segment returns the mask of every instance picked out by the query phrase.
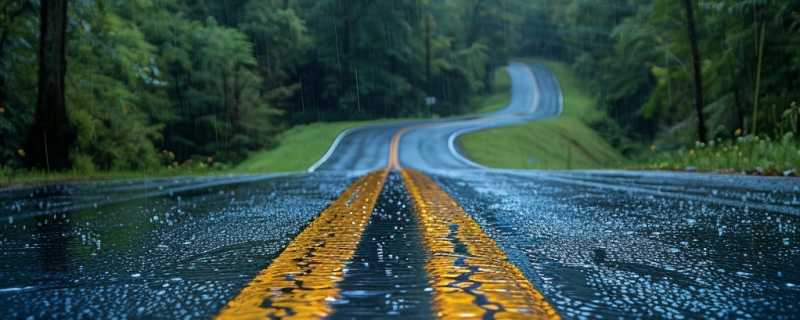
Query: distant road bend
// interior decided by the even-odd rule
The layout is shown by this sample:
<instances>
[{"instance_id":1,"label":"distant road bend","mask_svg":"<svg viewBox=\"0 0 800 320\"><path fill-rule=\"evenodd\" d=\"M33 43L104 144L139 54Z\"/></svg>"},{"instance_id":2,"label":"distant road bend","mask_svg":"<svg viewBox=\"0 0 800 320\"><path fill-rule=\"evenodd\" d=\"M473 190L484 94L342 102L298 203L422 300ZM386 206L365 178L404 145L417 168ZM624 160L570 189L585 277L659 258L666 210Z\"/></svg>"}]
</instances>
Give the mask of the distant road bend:
<instances>
[{"instance_id":1,"label":"distant road bend","mask_svg":"<svg viewBox=\"0 0 800 320\"><path fill-rule=\"evenodd\" d=\"M546 171L489 169L474 163L459 153L457 138L464 133L559 116L564 105L557 79L544 66L513 63L507 68L512 80L512 98L509 107L485 116L399 122L353 129L341 134L326 155L307 172L243 177L184 178L87 183L0 190L0 318L216 318L220 319L315 318L386 318L549 319L595 317L614 318L799 318L800 304L800 183L795 179L660 172L610 171Z\"/></svg>"}]
</instances>

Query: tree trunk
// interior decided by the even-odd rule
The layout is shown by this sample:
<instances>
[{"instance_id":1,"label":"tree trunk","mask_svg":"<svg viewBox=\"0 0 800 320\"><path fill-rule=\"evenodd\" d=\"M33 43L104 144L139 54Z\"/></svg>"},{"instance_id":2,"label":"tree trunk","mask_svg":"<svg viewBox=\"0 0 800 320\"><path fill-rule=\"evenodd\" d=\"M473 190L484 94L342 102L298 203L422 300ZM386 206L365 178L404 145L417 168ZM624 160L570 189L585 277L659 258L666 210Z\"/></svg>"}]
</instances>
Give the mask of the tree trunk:
<instances>
[{"instance_id":1,"label":"tree trunk","mask_svg":"<svg viewBox=\"0 0 800 320\"><path fill-rule=\"evenodd\" d=\"M763 61L764 41L766 34L766 23L762 23L760 35L758 39L757 64L756 79L755 83L754 96L753 124L751 130L751 135L757 135L758 123L758 114L760 99L760 94L762 71Z\"/></svg>"},{"instance_id":2,"label":"tree trunk","mask_svg":"<svg viewBox=\"0 0 800 320\"><path fill-rule=\"evenodd\" d=\"M40 38L38 100L33 124L27 140L27 162L30 167L51 170L62 170L70 167L69 152L74 140L67 117L65 102L65 87L66 59L65 55L68 0L41 0Z\"/></svg>"},{"instance_id":3,"label":"tree trunk","mask_svg":"<svg viewBox=\"0 0 800 320\"><path fill-rule=\"evenodd\" d=\"M425 37L425 63L426 81L425 85L428 96L433 96L433 91L431 77L432 73L431 69L432 57L432 21L433 17L430 15L426 15L424 19Z\"/></svg>"},{"instance_id":4,"label":"tree trunk","mask_svg":"<svg viewBox=\"0 0 800 320\"><path fill-rule=\"evenodd\" d=\"M683 4L685 8L687 19L688 34L691 48L693 64L694 82L695 107L698 119L698 140L706 144L707 140L707 132L705 123L703 88L701 62L701 58L698 43L696 30L693 4L691 0L683 0Z\"/></svg>"},{"instance_id":5,"label":"tree trunk","mask_svg":"<svg viewBox=\"0 0 800 320\"><path fill-rule=\"evenodd\" d=\"M493 63L490 62L485 65L485 69L483 81L484 83L484 89L486 94L490 94L494 93L494 87L493 83L494 79L494 67Z\"/></svg>"}]
</instances>

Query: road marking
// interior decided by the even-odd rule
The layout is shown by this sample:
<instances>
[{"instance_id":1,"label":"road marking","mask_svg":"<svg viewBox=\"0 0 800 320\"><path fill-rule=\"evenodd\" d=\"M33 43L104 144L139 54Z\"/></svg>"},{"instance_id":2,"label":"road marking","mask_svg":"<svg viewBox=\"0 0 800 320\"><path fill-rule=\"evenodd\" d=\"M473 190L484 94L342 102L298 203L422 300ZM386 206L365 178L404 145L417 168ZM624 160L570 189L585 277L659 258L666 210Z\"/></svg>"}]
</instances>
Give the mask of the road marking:
<instances>
[{"instance_id":1,"label":"road marking","mask_svg":"<svg viewBox=\"0 0 800 320\"><path fill-rule=\"evenodd\" d=\"M407 189L413 198L428 256L426 267L434 292L433 305L439 318L559 319L558 314L497 245L464 210L428 177L416 171L401 168L398 151L401 138L408 131L422 127L441 125L462 125L467 123L501 119L507 116L500 116L447 124L429 124L405 127L397 131L392 137L389 153L389 160L385 170L371 173L357 181L300 233L270 265L262 271L232 300L217 315L216 319L254 319L277 318L314 319L324 318L333 314L331 303L339 299L340 290L336 285L344 279L344 266L353 258L390 170L400 170ZM351 130L347 130L338 136L329 150L309 171L313 171L328 160L340 142ZM453 152L452 137L449 146Z\"/></svg>"},{"instance_id":2,"label":"road marking","mask_svg":"<svg viewBox=\"0 0 800 320\"><path fill-rule=\"evenodd\" d=\"M461 154L456 147L456 140L463 135L472 132L477 131L472 128L467 128L455 132L451 134L448 138L448 148L452 155L462 162L467 164L467 165L475 167L481 169L490 169L487 167L482 165L468 159Z\"/></svg>"},{"instance_id":3,"label":"road marking","mask_svg":"<svg viewBox=\"0 0 800 320\"><path fill-rule=\"evenodd\" d=\"M434 291L433 307L439 317L443 319L470 318L521 319L559 319L557 312L526 278L522 272L512 263L498 246L463 209L429 178L421 173L403 168L402 173L405 184L414 201L414 206L421 228L426 248L429 256L426 266Z\"/></svg>"},{"instance_id":4,"label":"road marking","mask_svg":"<svg viewBox=\"0 0 800 320\"><path fill-rule=\"evenodd\" d=\"M342 280L344 266L353 256L371 215L389 171L378 171L361 178L344 192L339 198L296 237L286 248L267 268L262 271L218 314L217 319L238 319L293 318L299 319L322 318L331 314L332 309L329 303L339 298L339 290L335 285Z\"/></svg>"},{"instance_id":5,"label":"road marking","mask_svg":"<svg viewBox=\"0 0 800 320\"><path fill-rule=\"evenodd\" d=\"M338 134L334 141L328 150L321 159L320 159L310 167L307 171L310 172L314 172L326 162L332 156L334 152L345 136L346 136L350 133L355 130L355 128L351 128L345 130Z\"/></svg>"},{"instance_id":6,"label":"road marking","mask_svg":"<svg viewBox=\"0 0 800 320\"><path fill-rule=\"evenodd\" d=\"M422 125L418 126L407 127L403 128L395 133L392 137L391 144L390 142L389 162L387 166L388 170L400 170L401 166L399 160L399 144L402 137L405 133L413 129L423 127L426 125Z\"/></svg>"}]
</instances>

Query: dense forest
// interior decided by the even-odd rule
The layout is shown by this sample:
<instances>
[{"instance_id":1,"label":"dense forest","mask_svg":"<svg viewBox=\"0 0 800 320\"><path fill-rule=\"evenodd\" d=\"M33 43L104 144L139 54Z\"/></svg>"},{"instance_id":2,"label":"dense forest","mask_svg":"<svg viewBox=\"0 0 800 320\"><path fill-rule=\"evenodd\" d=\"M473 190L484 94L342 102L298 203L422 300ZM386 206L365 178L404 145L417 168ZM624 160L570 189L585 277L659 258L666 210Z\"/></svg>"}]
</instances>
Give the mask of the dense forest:
<instances>
[{"instance_id":1,"label":"dense forest","mask_svg":"<svg viewBox=\"0 0 800 320\"><path fill-rule=\"evenodd\" d=\"M228 0L0 0L0 167L14 169L138 170L175 165L191 161L213 164L237 163L251 152L274 146L276 134L294 125L310 122L460 114L472 110L475 97L492 92L494 70L518 56L537 56L567 62L587 85L608 117L591 125L622 151L630 155L655 142L668 148L749 134L781 138L798 130L800 90L800 1L794 0L562 0ZM424 103L429 95L438 98L433 110Z\"/></svg>"},{"instance_id":2,"label":"dense forest","mask_svg":"<svg viewBox=\"0 0 800 320\"><path fill-rule=\"evenodd\" d=\"M50 169L76 168L80 171L103 170L139 170L192 160L213 163L235 163L252 151L272 146L277 133L292 125L306 122L417 116L435 113L444 116L466 111L473 97L491 89L493 69L506 63L516 49L522 0L483 1L367 0L236 0L228 1L182 0L3 0L0 4L0 158L3 167ZM428 110L424 103L427 96L438 97L436 110ZM65 61L59 66L58 48L59 28ZM63 90L63 102L58 103L58 92ZM37 112L37 104L51 107Z\"/></svg>"},{"instance_id":3,"label":"dense forest","mask_svg":"<svg viewBox=\"0 0 800 320\"><path fill-rule=\"evenodd\" d=\"M800 95L800 1L792 0L681 0L615 0L609 1L566 0L562 1L539 1L533 14L527 16L522 29L536 34L525 37L524 49L530 54L545 56L568 62L598 97L610 120L595 124L618 147L629 154L654 141L668 148L699 142L703 143L746 135L768 137L779 140L797 133Z\"/></svg>"}]
</instances>

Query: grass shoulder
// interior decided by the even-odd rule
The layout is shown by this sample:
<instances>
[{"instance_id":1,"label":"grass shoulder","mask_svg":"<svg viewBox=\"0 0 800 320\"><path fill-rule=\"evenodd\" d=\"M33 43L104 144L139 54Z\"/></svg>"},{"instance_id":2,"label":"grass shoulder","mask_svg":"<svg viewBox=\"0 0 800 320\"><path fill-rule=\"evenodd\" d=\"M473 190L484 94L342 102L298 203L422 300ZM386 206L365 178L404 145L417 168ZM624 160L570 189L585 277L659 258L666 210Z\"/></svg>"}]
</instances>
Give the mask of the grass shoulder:
<instances>
[{"instance_id":1,"label":"grass shoulder","mask_svg":"<svg viewBox=\"0 0 800 320\"><path fill-rule=\"evenodd\" d=\"M86 172L77 170L72 170L60 172L50 173L43 171L39 171L17 170L13 171L7 170L0 170L0 188L16 186L35 186L62 183L90 181L120 180L125 179L156 178L182 177L195 176L211 176L228 174L228 171L210 166L188 165L183 165L177 168L164 167L150 170L136 171L119 171L115 170Z\"/></svg>"}]
</instances>

